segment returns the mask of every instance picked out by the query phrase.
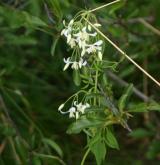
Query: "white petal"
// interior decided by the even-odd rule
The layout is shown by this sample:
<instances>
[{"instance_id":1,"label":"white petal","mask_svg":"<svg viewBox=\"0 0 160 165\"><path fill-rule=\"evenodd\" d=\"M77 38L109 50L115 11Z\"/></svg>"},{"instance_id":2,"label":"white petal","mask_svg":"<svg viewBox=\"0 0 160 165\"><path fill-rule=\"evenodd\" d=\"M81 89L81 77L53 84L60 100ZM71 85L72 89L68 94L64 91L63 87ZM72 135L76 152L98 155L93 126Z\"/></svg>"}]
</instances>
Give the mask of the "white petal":
<instances>
[{"instance_id":1,"label":"white petal","mask_svg":"<svg viewBox=\"0 0 160 165\"><path fill-rule=\"evenodd\" d=\"M75 107L71 107L69 110L70 114L71 112L75 112L76 110L76 108Z\"/></svg>"},{"instance_id":2,"label":"white petal","mask_svg":"<svg viewBox=\"0 0 160 165\"><path fill-rule=\"evenodd\" d=\"M63 70L64 72L67 68L68 70L68 68L70 64L71 63L66 63Z\"/></svg>"},{"instance_id":3,"label":"white petal","mask_svg":"<svg viewBox=\"0 0 160 165\"><path fill-rule=\"evenodd\" d=\"M98 34L96 32L89 35L94 37Z\"/></svg>"},{"instance_id":4,"label":"white petal","mask_svg":"<svg viewBox=\"0 0 160 165\"><path fill-rule=\"evenodd\" d=\"M66 60L65 58L63 59L64 63L71 63L70 58L69 56Z\"/></svg>"},{"instance_id":5,"label":"white petal","mask_svg":"<svg viewBox=\"0 0 160 165\"><path fill-rule=\"evenodd\" d=\"M86 103L86 108L89 108L90 106L90 104Z\"/></svg>"},{"instance_id":6,"label":"white petal","mask_svg":"<svg viewBox=\"0 0 160 165\"><path fill-rule=\"evenodd\" d=\"M87 65L87 61L84 61L82 65L85 66Z\"/></svg>"},{"instance_id":7,"label":"white petal","mask_svg":"<svg viewBox=\"0 0 160 165\"><path fill-rule=\"evenodd\" d=\"M76 112L75 115L76 115L76 119L80 118L79 117L79 112Z\"/></svg>"},{"instance_id":8,"label":"white petal","mask_svg":"<svg viewBox=\"0 0 160 165\"><path fill-rule=\"evenodd\" d=\"M94 44L94 45L99 46L103 44L103 42L104 41L100 40L95 43Z\"/></svg>"},{"instance_id":9,"label":"white petal","mask_svg":"<svg viewBox=\"0 0 160 165\"><path fill-rule=\"evenodd\" d=\"M83 27L82 30L82 32L86 32L86 27Z\"/></svg>"},{"instance_id":10,"label":"white petal","mask_svg":"<svg viewBox=\"0 0 160 165\"><path fill-rule=\"evenodd\" d=\"M72 67L72 69L78 70L79 68L78 62L74 61L76 62L73 62Z\"/></svg>"},{"instance_id":11,"label":"white petal","mask_svg":"<svg viewBox=\"0 0 160 165\"><path fill-rule=\"evenodd\" d=\"M75 107L71 107L69 110L69 118L74 118L75 117L75 113L76 111Z\"/></svg>"},{"instance_id":12,"label":"white petal","mask_svg":"<svg viewBox=\"0 0 160 165\"><path fill-rule=\"evenodd\" d=\"M103 57L103 56L101 52L98 52L98 56L100 60L101 62Z\"/></svg>"},{"instance_id":13,"label":"white petal","mask_svg":"<svg viewBox=\"0 0 160 165\"><path fill-rule=\"evenodd\" d=\"M61 32L61 36L64 35L65 31L65 30L64 28Z\"/></svg>"},{"instance_id":14,"label":"white petal","mask_svg":"<svg viewBox=\"0 0 160 165\"><path fill-rule=\"evenodd\" d=\"M84 48L81 53L81 57L83 57L85 55L86 51Z\"/></svg>"},{"instance_id":15,"label":"white petal","mask_svg":"<svg viewBox=\"0 0 160 165\"><path fill-rule=\"evenodd\" d=\"M69 26L71 26L74 22L73 18L69 23Z\"/></svg>"},{"instance_id":16,"label":"white petal","mask_svg":"<svg viewBox=\"0 0 160 165\"><path fill-rule=\"evenodd\" d=\"M63 20L63 23L65 27L65 20Z\"/></svg>"},{"instance_id":17,"label":"white petal","mask_svg":"<svg viewBox=\"0 0 160 165\"><path fill-rule=\"evenodd\" d=\"M70 30L66 29L64 31L64 36L67 37L68 37L69 33L69 31Z\"/></svg>"},{"instance_id":18,"label":"white petal","mask_svg":"<svg viewBox=\"0 0 160 165\"><path fill-rule=\"evenodd\" d=\"M102 25L98 23L95 23L94 26L99 27L103 26Z\"/></svg>"},{"instance_id":19,"label":"white petal","mask_svg":"<svg viewBox=\"0 0 160 165\"><path fill-rule=\"evenodd\" d=\"M70 33L67 37L67 43L69 43L71 39L71 35Z\"/></svg>"},{"instance_id":20,"label":"white petal","mask_svg":"<svg viewBox=\"0 0 160 165\"><path fill-rule=\"evenodd\" d=\"M79 62L79 68L83 67L82 66L82 62L80 60Z\"/></svg>"},{"instance_id":21,"label":"white petal","mask_svg":"<svg viewBox=\"0 0 160 165\"><path fill-rule=\"evenodd\" d=\"M89 24L88 26L88 30L91 31L92 29L92 28Z\"/></svg>"}]
</instances>

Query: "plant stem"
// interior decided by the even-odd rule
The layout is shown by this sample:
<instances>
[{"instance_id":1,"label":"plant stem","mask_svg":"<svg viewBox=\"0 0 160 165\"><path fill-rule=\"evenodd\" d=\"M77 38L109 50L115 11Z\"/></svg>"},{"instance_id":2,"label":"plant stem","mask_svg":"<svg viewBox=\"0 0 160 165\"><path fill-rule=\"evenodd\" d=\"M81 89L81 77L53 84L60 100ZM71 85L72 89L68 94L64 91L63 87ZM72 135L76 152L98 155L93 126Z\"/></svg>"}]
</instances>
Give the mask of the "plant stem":
<instances>
[{"instance_id":1,"label":"plant stem","mask_svg":"<svg viewBox=\"0 0 160 165\"><path fill-rule=\"evenodd\" d=\"M96 70L95 81L94 93L96 94L97 92L98 80L98 70ZM94 104L96 107L96 97L98 96L95 96L94 99Z\"/></svg>"},{"instance_id":2,"label":"plant stem","mask_svg":"<svg viewBox=\"0 0 160 165\"><path fill-rule=\"evenodd\" d=\"M145 70L139 65L130 57L122 50L112 41L104 34L96 27L90 22L85 18L84 18L88 23L89 24L103 37L105 38L103 39L105 39L116 49L123 55L132 63L140 70L154 82L160 87L160 83L152 76Z\"/></svg>"},{"instance_id":3,"label":"plant stem","mask_svg":"<svg viewBox=\"0 0 160 165\"><path fill-rule=\"evenodd\" d=\"M88 148L84 156L83 157L83 158L80 165L84 165L86 159L90 151L90 149Z\"/></svg>"},{"instance_id":4,"label":"plant stem","mask_svg":"<svg viewBox=\"0 0 160 165\"><path fill-rule=\"evenodd\" d=\"M156 28L150 24L145 20L143 18L139 18L139 22L143 24L146 28L150 29L152 32L160 36L160 31Z\"/></svg>"},{"instance_id":5,"label":"plant stem","mask_svg":"<svg viewBox=\"0 0 160 165\"><path fill-rule=\"evenodd\" d=\"M111 2L96 8L91 10L89 10L89 12L93 12L103 8L111 5L121 1L122 0L117 0L112 2Z\"/></svg>"}]
</instances>

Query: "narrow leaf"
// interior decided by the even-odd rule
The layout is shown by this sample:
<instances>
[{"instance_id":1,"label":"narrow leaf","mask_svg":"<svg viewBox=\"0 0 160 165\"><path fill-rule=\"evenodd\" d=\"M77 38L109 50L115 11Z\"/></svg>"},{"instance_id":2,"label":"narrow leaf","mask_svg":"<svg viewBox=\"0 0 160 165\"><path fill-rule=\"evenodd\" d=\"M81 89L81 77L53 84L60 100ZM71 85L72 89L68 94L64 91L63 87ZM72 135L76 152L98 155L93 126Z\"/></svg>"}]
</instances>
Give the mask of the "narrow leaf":
<instances>
[{"instance_id":1,"label":"narrow leaf","mask_svg":"<svg viewBox=\"0 0 160 165\"><path fill-rule=\"evenodd\" d=\"M59 155L61 157L63 157L63 152L60 147L59 147L57 143L56 143L52 140L46 138L45 137L42 141L46 144L53 148Z\"/></svg>"},{"instance_id":2,"label":"narrow leaf","mask_svg":"<svg viewBox=\"0 0 160 165\"><path fill-rule=\"evenodd\" d=\"M118 105L119 108L121 112L123 111L126 105L127 100L131 94L132 93L133 85L132 84L128 86L124 93L119 100Z\"/></svg>"},{"instance_id":3,"label":"narrow leaf","mask_svg":"<svg viewBox=\"0 0 160 165\"><path fill-rule=\"evenodd\" d=\"M115 136L113 134L108 128L106 134L106 139L105 140L107 141L105 141L108 146L115 149L119 149L119 146Z\"/></svg>"},{"instance_id":4,"label":"narrow leaf","mask_svg":"<svg viewBox=\"0 0 160 165\"><path fill-rule=\"evenodd\" d=\"M103 121L95 119L90 119L82 118L78 120L70 125L67 131L68 134L73 134L71 133L75 134L80 133L83 129L91 127L95 127L96 125L96 127L101 125L103 122Z\"/></svg>"},{"instance_id":5,"label":"narrow leaf","mask_svg":"<svg viewBox=\"0 0 160 165\"><path fill-rule=\"evenodd\" d=\"M100 164L104 161L106 154L106 147L104 142L103 141L102 142L100 138L99 140L94 143L90 148L96 159L97 165L102 165Z\"/></svg>"}]
</instances>

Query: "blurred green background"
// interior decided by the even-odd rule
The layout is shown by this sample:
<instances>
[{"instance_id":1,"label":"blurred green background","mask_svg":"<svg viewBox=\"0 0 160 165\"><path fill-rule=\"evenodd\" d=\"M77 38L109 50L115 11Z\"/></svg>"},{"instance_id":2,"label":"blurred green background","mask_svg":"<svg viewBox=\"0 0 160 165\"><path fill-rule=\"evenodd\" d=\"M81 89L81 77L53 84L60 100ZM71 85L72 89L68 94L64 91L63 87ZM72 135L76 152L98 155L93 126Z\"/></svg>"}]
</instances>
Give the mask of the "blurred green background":
<instances>
[{"instance_id":1,"label":"blurred green background","mask_svg":"<svg viewBox=\"0 0 160 165\"><path fill-rule=\"evenodd\" d=\"M86 139L84 134L76 135L66 135L67 126L73 121L66 116L59 114L57 110L58 106L77 90L72 80L72 71L63 72L63 58L69 56L69 52L64 39L59 35L63 27L62 22L63 18L69 21L75 13L83 9L93 8L112 1L108 0L25 0L1 0L0 3L0 165L57 165L61 164L74 165L79 165L85 150ZM102 25L103 32L107 35L124 50L136 61L160 82L160 30L160 0L129 0L100 10L95 13L99 21ZM108 150L105 165L160 165L160 114L156 112L135 113L129 123L134 132L130 134L118 125L115 129L116 135L120 145L120 151ZM142 93L135 92L128 103L128 107L140 108L141 110L146 108L142 102L146 102L151 98L158 102L160 99L160 88L145 76L126 59L119 66L116 73L107 72L109 86L111 86L116 100L120 97L126 83L133 83L137 91L141 91ZM113 47L106 43L106 47L104 56L108 60L119 61L121 57ZM91 154L85 164L92 165L96 164L94 158ZM148 26L147 22L153 26L153 27Z\"/></svg>"}]
</instances>

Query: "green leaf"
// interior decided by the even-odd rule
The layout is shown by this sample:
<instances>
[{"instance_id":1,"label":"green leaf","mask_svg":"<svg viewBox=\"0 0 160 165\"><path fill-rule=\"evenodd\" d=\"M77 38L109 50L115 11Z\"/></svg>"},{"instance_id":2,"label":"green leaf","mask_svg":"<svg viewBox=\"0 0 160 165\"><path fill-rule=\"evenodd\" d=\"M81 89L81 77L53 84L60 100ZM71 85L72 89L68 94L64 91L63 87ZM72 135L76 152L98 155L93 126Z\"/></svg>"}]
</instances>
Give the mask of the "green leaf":
<instances>
[{"instance_id":1,"label":"green leaf","mask_svg":"<svg viewBox=\"0 0 160 165\"><path fill-rule=\"evenodd\" d=\"M25 21L25 25L28 27L34 27L35 28L40 26L43 27L47 27L48 25L38 17L30 15L29 13L25 12L23 12L23 14Z\"/></svg>"},{"instance_id":2,"label":"green leaf","mask_svg":"<svg viewBox=\"0 0 160 165\"><path fill-rule=\"evenodd\" d=\"M42 141L46 144L53 148L59 155L61 157L63 157L63 152L60 147L59 147L57 143L56 143L52 140L46 138L45 137Z\"/></svg>"},{"instance_id":3,"label":"green leaf","mask_svg":"<svg viewBox=\"0 0 160 165\"><path fill-rule=\"evenodd\" d=\"M154 134L154 133L147 130L143 128L139 128L137 129L132 131L129 135L135 138L143 138L147 137L155 135Z\"/></svg>"},{"instance_id":4,"label":"green leaf","mask_svg":"<svg viewBox=\"0 0 160 165\"><path fill-rule=\"evenodd\" d=\"M63 159L62 161L59 157L47 154L35 153L33 154L40 158L45 159L45 161L50 159L51 160L55 160L62 164L62 165L66 165L65 164L63 161Z\"/></svg>"},{"instance_id":5,"label":"green leaf","mask_svg":"<svg viewBox=\"0 0 160 165\"><path fill-rule=\"evenodd\" d=\"M140 104L135 104L130 107L128 111L129 112L136 112L140 113L143 112L147 112L147 107L146 103L138 103Z\"/></svg>"},{"instance_id":6,"label":"green leaf","mask_svg":"<svg viewBox=\"0 0 160 165\"><path fill-rule=\"evenodd\" d=\"M81 82L81 79L79 70L73 70L73 79L76 86L80 86Z\"/></svg>"},{"instance_id":7,"label":"green leaf","mask_svg":"<svg viewBox=\"0 0 160 165\"><path fill-rule=\"evenodd\" d=\"M105 61L107 60L103 61L102 66L103 69L109 69L109 68L113 70L115 70L117 67L118 63L117 62L109 61Z\"/></svg>"},{"instance_id":8,"label":"green leaf","mask_svg":"<svg viewBox=\"0 0 160 165\"><path fill-rule=\"evenodd\" d=\"M81 118L75 122L70 125L67 131L68 134L75 134L80 133L83 129L93 127L97 127L103 124L104 121L99 120L95 119L88 119L84 117L85 118Z\"/></svg>"},{"instance_id":9,"label":"green leaf","mask_svg":"<svg viewBox=\"0 0 160 165\"><path fill-rule=\"evenodd\" d=\"M154 102L150 103L147 107L147 109L150 111L159 111L160 113L160 104L156 103L157 102Z\"/></svg>"},{"instance_id":10,"label":"green leaf","mask_svg":"<svg viewBox=\"0 0 160 165\"><path fill-rule=\"evenodd\" d=\"M28 156L28 147L26 148L22 139L18 137L16 137L15 140L15 144L16 150L19 155L19 156L23 161L24 164L27 164L27 161L26 160Z\"/></svg>"},{"instance_id":11,"label":"green leaf","mask_svg":"<svg viewBox=\"0 0 160 165\"><path fill-rule=\"evenodd\" d=\"M128 112L134 112L139 113L144 112L155 111L159 111L160 113L160 104L156 103L157 102L154 102L150 103L146 104L148 103L141 103L132 105L129 109Z\"/></svg>"},{"instance_id":12,"label":"green leaf","mask_svg":"<svg viewBox=\"0 0 160 165\"><path fill-rule=\"evenodd\" d=\"M103 139L99 139L91 146L90 147L90 148L96 159L97 165L102 165L100 164L104 161L106 154L106 148L105 143L101 140Z\"/></svg>"},{"instance_id":13,"label":"green leaf","mask_svg":"<svg viewBox=\"0 0 160 165\"><path fill-rule=\"evenodd\" d=\"M51 55L54 56L55 55L55 51L59 38L58 36L53 42L51 48Z\"/></svg>"},{"instance_id":14,"label":"green leaf","mask_svg":"<svg viewBox=\"0 0 160 165\"><path fill-rule=\"evenodd\" d=\"M115 149L119 149L119 146L115 136L114 135L109 129L107 129L105 139L106 144L110 147Z\"/></svg>"},{"instance_id":15,"label":"green leaf","mask_svg":"<svg viewBox=\"0 0 160 165\"><path fill-rule=\"evenodd\" d=\"M61 6L60 5L60 1L58 0L49 0L50 4L52 7L53 12L57 17L59 20L60 21L61 20L63 15Z\"/></svg>"},{"instance_id":16,"label":"green leaf","mask_svg":"<svg viewBox=\"0 0 160 165\"><path fill-rule=\"evenodd\" d=\"M131 94L132 93L133 85L132 84L128 86L124 93L119 100L118 105L119 108L121 112L123 111L126 105L127 100Z\"/></svg>"},{"instance_id":17,"label":"green leaf","mask_svg":"<svg viewBox=\"0 0 160 165\"><path fill-rule=\"evenodd\" d=\"M42 165L41 162L40 158L36 156L35 155L33 159L32 162L33 160L33 165Z\"/></svg>"},{"instance_id":18,"label":"green leaf","mask_svg":"<svg viewBox=\"0 0 160 165\"><path fill-rule=\"evenodd\" d=\"M37 44L37 40L36 42L35 38L28 37L24 35L18 35L20 36L16 35L10 34L9 35L5 35L4 39L5 39L7 44L10 45L14 46L19 45L19 46L24 45L36 45Z\"/></svg>"},{"instance_id":19,"label":"green leaf","mask_svg":"<svg viewBox=\"0 0 160 165\"><path fill-rule=\"evenodd\" d=\"M91 149L92 145L93 145L98 141L101 139L101 132L99 132L101 131L97 132L95 136L90 139L89 140L88 145Z\"/></svg>"}]
</instances>

